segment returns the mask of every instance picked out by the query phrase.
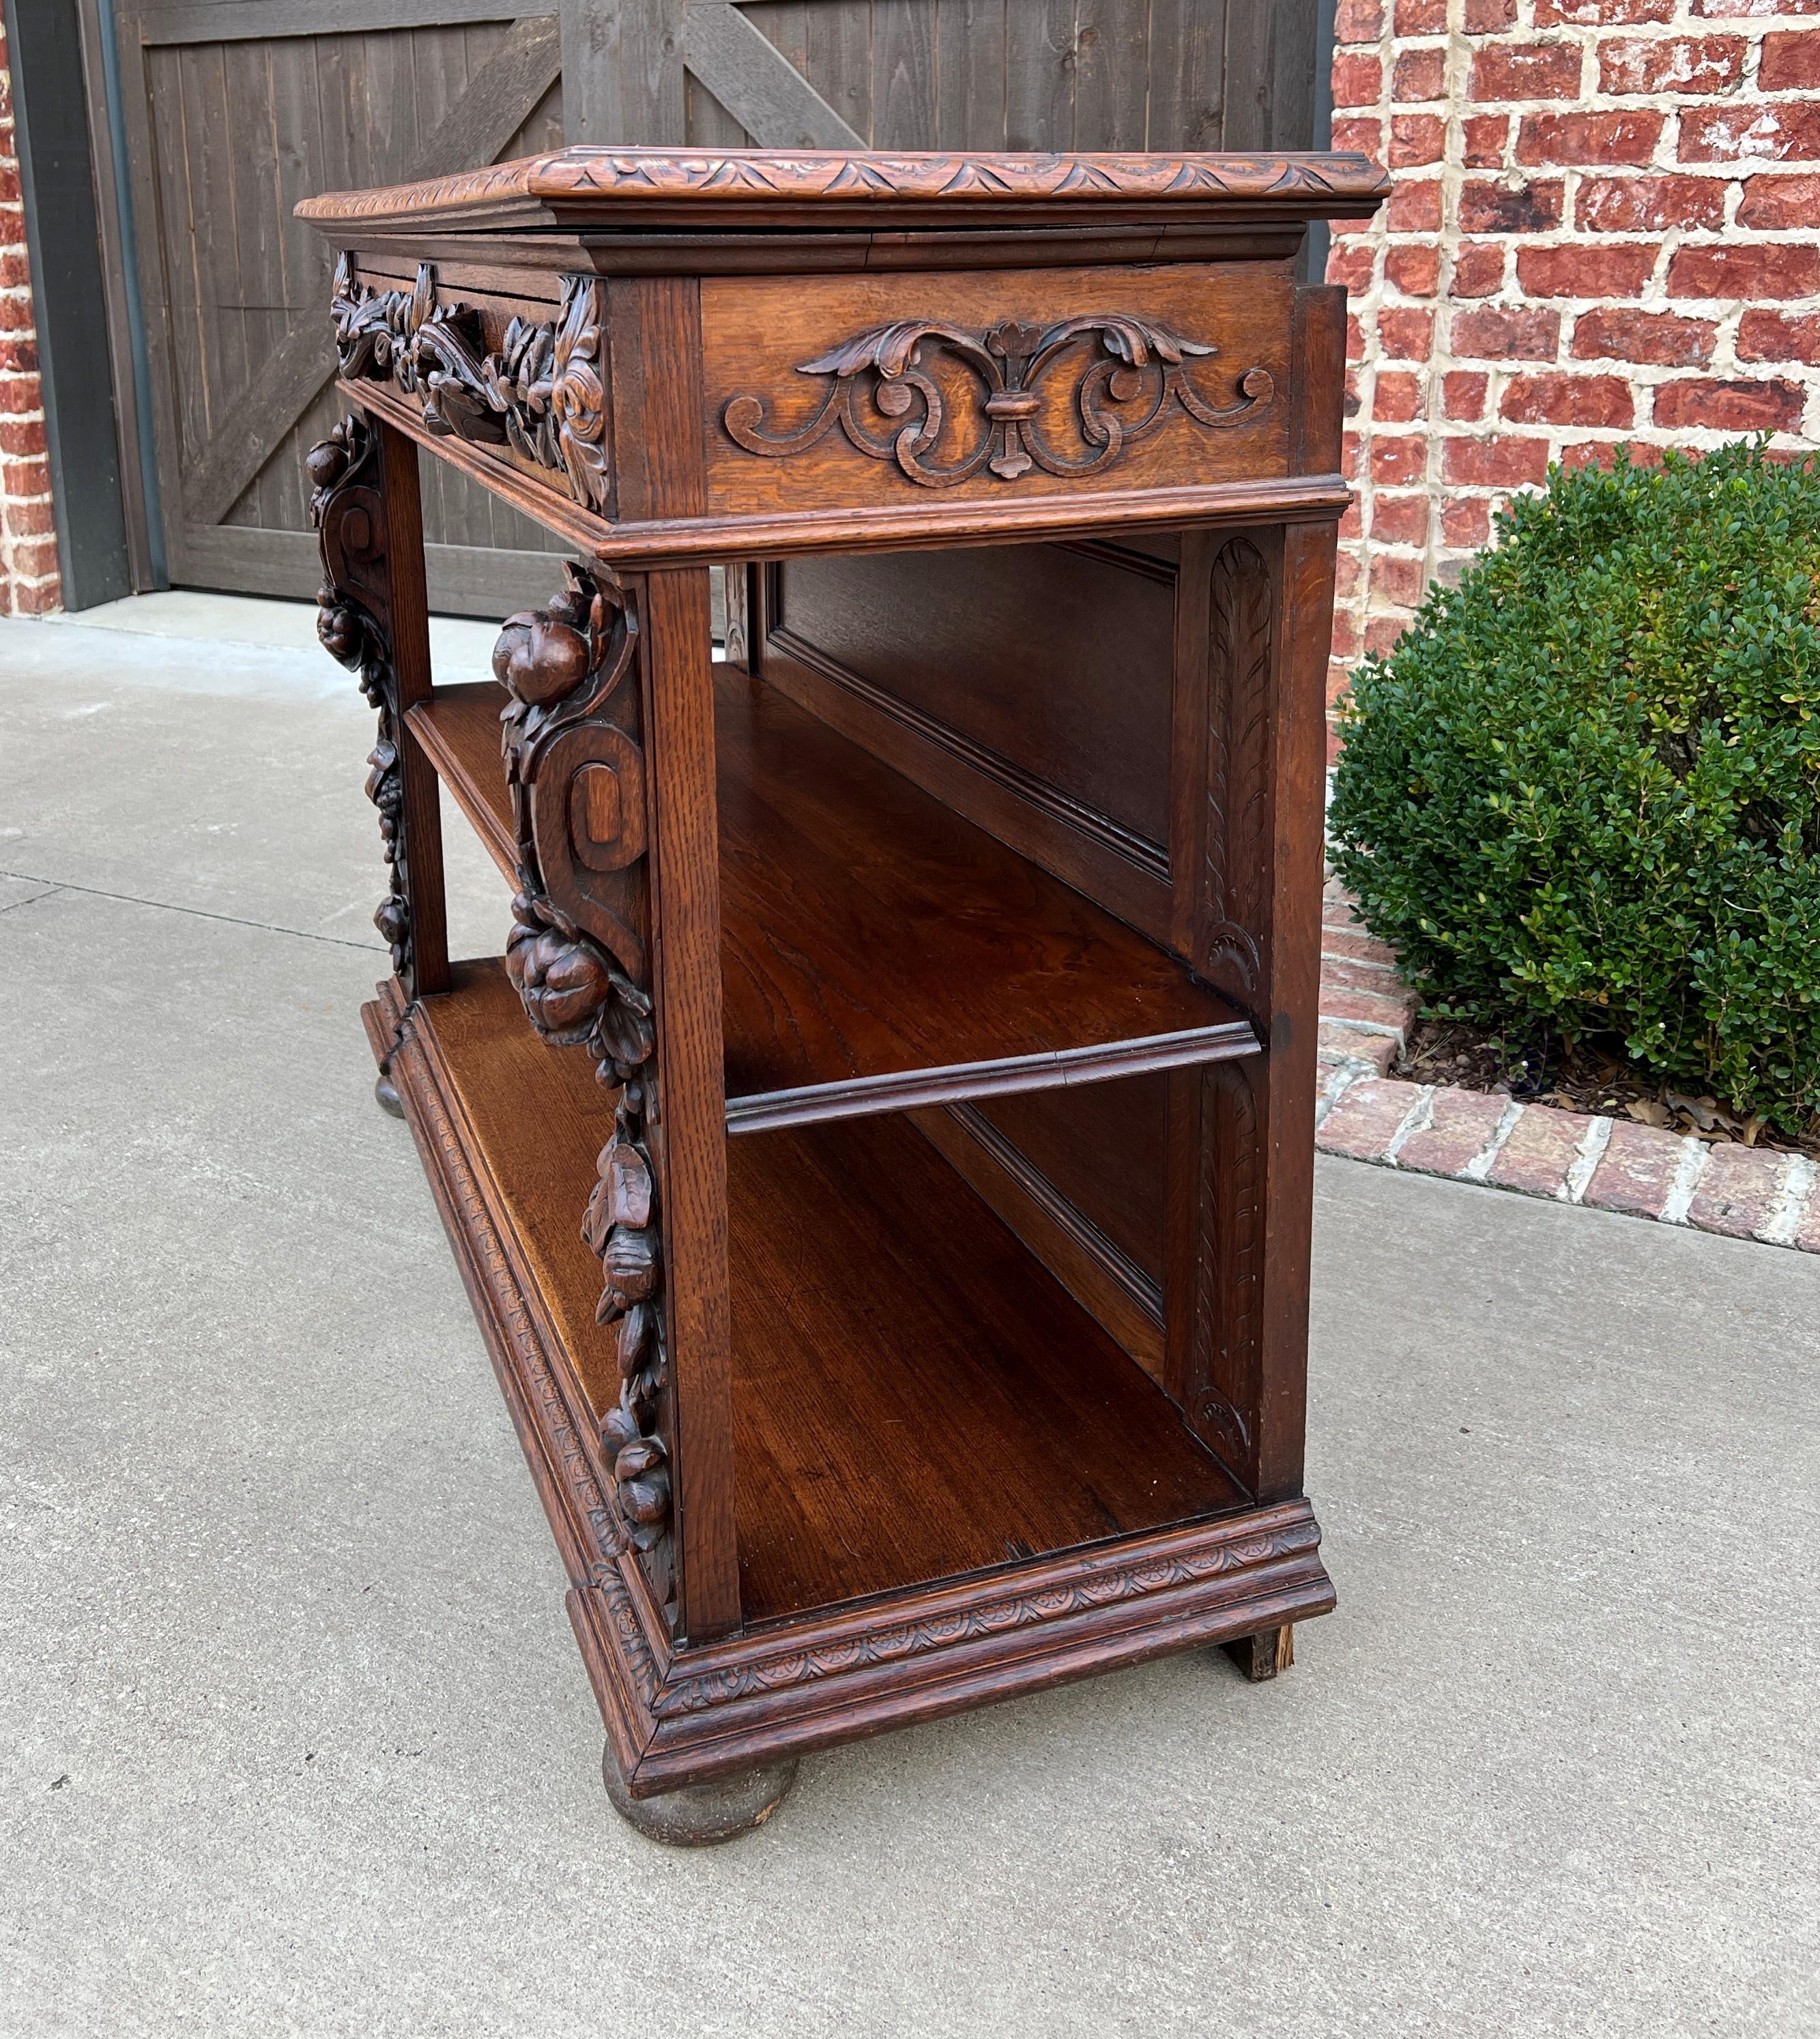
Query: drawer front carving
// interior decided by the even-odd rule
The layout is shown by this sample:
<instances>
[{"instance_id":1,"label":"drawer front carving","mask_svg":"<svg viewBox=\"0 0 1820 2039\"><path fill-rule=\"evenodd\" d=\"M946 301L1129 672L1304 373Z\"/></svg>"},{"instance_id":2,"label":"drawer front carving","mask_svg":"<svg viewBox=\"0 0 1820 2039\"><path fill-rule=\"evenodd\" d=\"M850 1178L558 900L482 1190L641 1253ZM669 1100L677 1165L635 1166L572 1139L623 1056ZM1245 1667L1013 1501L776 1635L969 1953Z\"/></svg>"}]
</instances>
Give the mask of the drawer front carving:
<instances>
[{"instance_id":1,"label":"drawer front carving","mask_svg":"<svg viewBox=\"0 0 1820 2039\"><path fill-rule=\"evenodd\" d=\"M605 383L604 287L592 276L564 275L560 305L549 317L539 305L506 313L467 303L439 285L433 264L423 262L410 290L361 279L346 253L339 261L331 307L340 374L344 380L386 382L419 404L425 428L438 437L458 439L516 458L561 488L587 511L608 514L612 493Z\"/></svg>"},{"instance_id":2,"label":"drawer front carving","mask_svg":"<svg viewBox=\"0 0 1820 2039\"><path fill-rule=\"evenodd\" d=\"M893 277L704 279L702 312L711 507L719 512L901 503L930 491L982 499L1110 486L1182 485L1286 473L1290 281L1273 266L1229 264Z\"/></svg>"}]
</instances>

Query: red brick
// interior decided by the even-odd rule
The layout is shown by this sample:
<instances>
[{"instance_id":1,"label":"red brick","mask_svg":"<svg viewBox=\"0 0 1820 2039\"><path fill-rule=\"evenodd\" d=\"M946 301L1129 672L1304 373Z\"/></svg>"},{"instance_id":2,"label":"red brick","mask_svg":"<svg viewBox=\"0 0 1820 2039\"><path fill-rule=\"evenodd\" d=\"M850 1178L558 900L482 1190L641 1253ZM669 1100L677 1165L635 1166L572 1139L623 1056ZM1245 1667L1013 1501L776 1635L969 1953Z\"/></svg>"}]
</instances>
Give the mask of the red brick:
<instances>
[{"instance_id":1,"label":"red brick","mask_svg":"<svg viewBox=\"0 0 1820 2039\"><path fill-rule=\"evenodd\" d=\"M1439 47L1404 51L1396 57L1393 73L1391 98L1393 104L1425 103L1441 99L1446 95L1446 51Z\"/></svg>"},{"instance_id":2,"label":"red brick","mask_svg":"<svg viewBox=\"0 0 1820 2039\"><path fill-rule=\"evenodd\" d=\"M1728 91L1741 81L1748 44L1741 36L1659 39L1610 38L1601 43L1598 49L1601 90L1612 95L1673 93L1685 96Z\"/></svg>"},{"instance_id":3,"label":"red brick","mask_svg":"<svg viewBox=\"0 0 1820 2039\"><path fill-rule=\"evenodd\" d=\"M1518 274L1521 287L1529 296L1597 298L1632 298L1640 295L1655 264L1655 246L1609 243L1603 245L1568 244L1552 247L1518 249Z\"/></svg>"},{"instance_id":4,"label":"red brick","mask_svg":"<svg viewBox=\"0 0 1820 2039\"><path fill-rule=\"evenodd\" d=\"M1668 275L1668 293L1672 298L1755 300L1803 297L1820 290L1820 249L1808 243L1683 247L1671 259Z\"/></svg>"},{"instance_id":5,"label":"red brick","mask_svg":"<svg viewBox=\"0 0 1820 2039\"><path fill-rule=\"evenodd\" d=\"M1512 44L1488 45L1476 51L1472 59L1469 97L1480 104L1542 99L1572 99L1579 97L1582 67L1580 47L1571 44Z\"/></svg>"},{"instance_id":6,"label":"red brick","mask_svg":"<svg viewBox=\"0 0 1820 2039\"><path fill-rule=\"evenodd\" d=\"M1324 1061L1361 1060L1370 1062L1381 1078L1399 1049L1394 1036L1372 1033L1343 1023L1321 1021L1317 1027L1317 1054Z\"/></svg>"},{"instance_id":7,"label":"red brick","mask_svg":"<svg viewBox=\"0 0 1820 2039\"><path fill-rule=\"evenodd\" d=\"M1403 1122L1421 1096L1419 1086L1394 1079L1362 1079L1344 1092L1330 1111L1316 1137L1323 1151L1370 1160L1381 1159Z\"/></svg>"},{"instance_id":8,"label":"red brick","mask_svg":"<svg viewBox=\"0 0 1820 2039\"><path fill-rule=\"evenodd\" d=\"M1751 1149L1737 1142L1718 1142L1708 1146L1706 1165L1700 1178L1688 1212L1688 1223L1702 1231L1738 1238L1750 1238L1765 1228L1776 1214L1788 1158L1771 1150Z\"/></svg>"},{"instance_id":9,"label":"red brick","mask_svg":"<svg viewBox=\"0 0 1820 2039\"><path fill-rule=\"evenodd\" d=\"M1468 35L1495 33L1514 25L1517 20L1517 0L1465 0L1463 27Z\"/></svg>"},{"instance_id":10,"label":"red brick","mask_svg":"<svg viewBox=\"0 0 1820 2039\"><path fill-rule=\"evenodd\" d=\"M0 297L0 329L28 332L33 329L34 320L32 302L28 296Z\"/></svg>"},{"instance_id":11,"label":"red brick","mask_svg":"<svg viewBox=\"0 0 1820 2039\"><path fill-rule=\"evenodd\" d=\"M1423 397L1423 378L1413 371L1381 369L1376 377L1372 406L1374 423L1380 424L1412 422L1420 414Z\"/></svg>"},{"instance_id":12,"label":"red brick","mask_svg":"<svg viewBox=\"0 0 1820 2039\"><path fill-rule=\"evenodd\" d=\"M1735 161L1749 158L1780 161L1810 161L1820 156L1820 101L1796 100L1769 104L1754 96L1740 104L1688 108L1681 116L1678 154L1681 161Z\"/></svg>"},{"instance_id":13,"label":"red brick","mask_svg":"<svg viewBox=\"0 0 1820 2039\"><path fill-rule=\"evenodd\" d=\"M1771 32L1764 38L1757 84L1761 92L1820 89L1820 31Z\"/></svg>"},{"instance_id":14,"label":"red brick","mask_svg":"<svg viewBox=\"0 0 1820 2039\"><path fill-rule=\"evenodd\" d=\"M1537 0L1534 18L1538 28L1561 25L1583 26L1616 26L1666 21L1673 17L1674 0Z\"/></svg>"},{"instance_id":15,"label":"red brick","mask_svg":"<svg viewBox=\"0 0 1820 2039\"><path fill-rule=\"evenodd\" d=\"M1654 423L1668 429L1700 428L1743 433L1799 428L1807 393L1800 385L1784 382L1687 380L1661 385L1655 392Z\"/></svg>"},{"instance_id":16,"label":"red brick","mask_svg":"<svg viewBox=\"0 0 1820 2039\"><path fill-rule=\"evenodd\" d=\"M1506 436L1490 439L1453 438L1444 442L1443 475L1448 484L1505 488L1542 484L1546 479L1548 445L1545 439Z\"/></svg>"},{"instance_id":17,"label":"red brick","mask_svg":"<svg viewBox=\"0 0 1820 2039\"><path fill-rule=\"evenodd\" d=\"M1365 646L1367 652L1388 657L1393 653L1407 627L1408 618L1397 616L1377 616L1368 620L1365 634ZM1352 1016L1365 1018L1374 1017L1374 1013L1362 1011ZM1363 995L1346 994L1349 999Z\"/></svg>"},{"instance_id":18,"label":"red brick","mask_svg":"<svg viewBox=\"0 0 1820 2039\"><path fill-rule=\"evenodd\" d=\"M1736 220L1739 226L1760 230L1811 229L1820 215L1820 175L1759 175L1745 181Z\"/></svg>"},{"instance_id":19,"label":"red brick","mask_svg":"<svg viewBox=\"0 0 1820 2039\"><path fill-rule=\"evenodd\" d=\"M1578 230L1605 233L1655 232L1674 226L1718 228L1723 222L1727 184L1721 178L1670 174L1582 180L1575 200L1575 224Z\"/></svg>"},{"instance_id":20,"label":"red brick","mask_svg":"<svg viewBox=\"0 0 1820 2039\"><path fill-rule=\"evenodd\" d=\"M1357 314L1349 313L1347 321L1347 353L1348 360L1358 361L1363 359L1365 351L1362 322Z\"/></svg>"},{"instance_id":21,"label":"red brick","mask_svg":"<svg viewBox=\"0 0 1820 2039\"><path fill-rule=\"evenodd\" d=\"M1362 295L1371 286L1374 261L1374 250L1368 243L1336 244L1329 250L1326 274L1327 282L1345 287L1352 295Z\"/></svg>"},{"instance_id":22,"label":"red brick","mask_svg":"<svg viewBox=\"0 0 1820 2039\"><path fill-rule=\"evenodd\" d=\"M1378 544L1419 545L1426 541L1430 506L1426 493L1380 492L1376 496L1370 511L1370 536Z\"/></svg>"},{"instance_id":23,"label":"red brick","mask_svg":"<svg viewBox=\"0 0 1820 2039\"><path fill-rule=\"evenodd\" d=\"M1752 309L1744 313L1738 333L1737 353L1741 359L1774 362L1796 362L1811 366L1820 366L1820 313L1793 313Z\"/></svg>"},{"instance_id":24,"label":"red brick","mask_svg":"<svg viewBox=\"0 0 1820 2039\"><path fill-rule=\"evenodd\" d=\"M1477 420L1484 416L1489 377L1484 373L1471 371L1450 371L1443 376L1443 410L1447 418L1457 420Z\"/></svg>"},{"instance_id":25,"label":"red brick","mask_svg":"<svg viewBox=\"0 0 1820 2039\"><path fill-rule=\"evenodd\" d=\"M1380 352L1385 358L1401 360L1427 361L1432 351L1434 313L1424 308L1388 306L1379 311L1377 325Z\"/></svg>"},{"instance_id":26,"label":"red brick","mask_svg":"<svg viewBox=\"0 0 1820 2039\"><path fill-rule=\"evenodd\" d=\"M41 393L38 379L34 374L0 378L0 413L17 416L38 413L41 409Z\"/></svg>"},{"instance_id":27,"label":"red brick","mask_svg":"<svg viewBox=\"0 0 1820 2039\"><path fill-rule=\"evenodd\" d=\"M1490 503L1483 498L1455 497L1445 500L1442 507L1442 533L1443 542L1449 547L1460 549L1478 549L1488 542L1490 533Z\"/></svg>"},{"instance_id":28,"label":"red brick","mask_svg":"<svg viewBox=\"0 0 1820 2039\"><path fill-rule=\"evenodd\" d=\"M1820 0L1693 0L1691 12L1697 17L1746 17L1779 14L1797 15L1820 13Z\"/></svg>"},{"instance_id":29,"label":"red brick","mask_svg":"<svg viewBox=\"0 0 1820 2039\"><path fill-rule=\"evenodd\" d=\"M1583 313L1575 322L1571 353L1576 359L1613 359L1651 364L1688 366L1703 364L1711 359L1718 330L1716 323L1665 313L1647 313L1636 309L1606 307Z\"/></svg>"},{"instance_id":30,"label":"red brick","mask_svg":"<svg viewBox=\"0 0 1820 2039\"><path fill-rule=\"evenodd\" d=\"M1396 36L1410 37L1446 34L1447 28L1447 0L1396 0L1393 26Z\"/></svg>"},{"instance_id":31,"label":"red brick","mask_svg":"<svg viewBox=\"0 0 1820 2039\"><path fill-rule=\"evenodd\" d=\"M1380 217L1384 230L1392 233L1431 233L1439 230L1442 220L1442 187L1438 180L1399 180L1395 185Z\"/></svg>"},{"instance_id":32,"label":"red brick","mask_svg":"<svg viewBox=\"0 0 1820 2039\"><path fill-rule=\"evenodd\" d=\"M1335 58L1331 73L1331 95L1335 108L1376 105L1383 96L1383 67L1377 56L1344 52Z\"/></svg>"},{"instance_id":33,"label":"red brick","mask_svg":"<svg viewBox=\"0 0 1820 2039\"><path fill-rule=\"evenodd\" d=\"M1509 114L1470 116L1462 122L1462 163L1466 168L1503 169L1507 164L1512 121Z\"/></svg>"},{"instance_id":34,"label":"red brick","mask_svg":"<svg viewBox=\"0 0 1820 2039\"><path fill-rule=\"evenodd\" d=\"M1414 997L1397 981L1385 989L1335 987L1330 995L1323 992L1321 1017L1350 1020L1401 1030L1414 1006ZM1367 648L1388 650L1404 628L1403 620L1379 617L1372 618L1367 636ZM1389 635L1377 645L1372 644L1370 629L1387 629Z\"/></svg>"},{"instance_id":35,"label":"red brick","mask_svg":"<svg viewBox=\"0 0 1820 2039\"><path fill-rule=\"evenodd\" d=\"M1427 573L1421 560L1382 555L1374 558L1372 571L1374 593L1402 609L1411 610L1419 608L1427 590Z\"/></svg>"},{"instance_id":36,"label":"red brick","mask_svg":"<svg viewBox=\"0 0 1820 2039\"><path fill-rule=\"evenodd\" d=\"M1563 216L1564 187L1561 180L1539 180L1510 187L1501 180L1472 179L1464 181L1460 190L1459 226L1463 234L1544 232L1559 225Z\"/></svg>"},{"instance_id":37,"label":"red brick","mask_svg":"<svg viewBox=\"0 0 1820 2039\"><path fill-rule=\"evenodd\" d=\"M39 367L39 353L35 337L28 337L0 340L0 374L7 373L36 375Z\"/></svg>"},{"instance_id":38,"label":"red brick","mask_svg":"<svg viewBox=\"0 0 1820 2039\"><path fill-rule=\"evenodd\" d=\"M1543 1106L1525 1106L1493 1162L1486 1179L1495 1185L1534 1195L1558 1197L1564 1195L1567 1177L1591 1122L1588 1118Z\"/></svg>"},{"instance_id":39,"label":"red brick","mask_svg":"<svg viewBox=\"0 0 1820 2039\"><path fill-rule=\"evenodd\" d=\"M1415 297L1433 297L1439 284L1440 251L1434 245L1400 245L1386 249L1385 270L1385 282L1405 294Z\"/></svg>"},{"instance_id":40,"label":"red brick","mask_svg":"<svg viewBox=\"0 0 1820 2039\"><path fill-rule=\"evenodd\" d=\"M1599 1208L1655 1218L1659 1217L1671 1189L1683 1155L1682 1138L1665 1130L1620 1119L1613 1121L1610 1140L1590 1180L1583 1202Z\"/></svg>"},{"instance_id":41,"label":"red brick","mask_svg":"<svg viewBox=\"0 0 1820 2039\"><path fill-rule=\"evenodd\" d=\"M1355 150L1381 161L1384 142L1384 123L1381 117L1351 116L1333 120L1330 128L1331 145L1336 150Z\"/></svg>"},{"instance_id":42,"label":"red brick","mask_svg":"<svg viewBox=\"0 0 1820 2039\"><path fill-rule=\"evenodd\" d=\"M0 500L17 500L51 492L47 461L41 458L15 460L0 458Z\"/></svg>"},{"instance_id":43,"label":"red brick","mask_svg":"<svg viewBox=\"0 0 1820 2039\"><path fill-rule=\"evenodd\" d=\"M1335 579L1336 599L1344 602L1357 592L1361 579L1361 564L1357 555L1350 550L1341 549L1336 556Z\"/></svg>"},{"instance_id":44,"label":"red brick","mask_svg":"<svg viewBox=\"0 0 1820 2039\"><path fill-rule=\"evenodd\" d=\"M55 535L55 523L52 506L48 499L25 503L9 502L6 505L5 520L10 535L15 538Z\"/></svg>"},{"instance_id":45,"label":"red brick","mask_svg":"<svg viewBox=\"0 0 1820 2039\"><path fill-rule=\"evenodd\" d=\"M59 579L53 573L47 580L36 586L25 585L14 587L12 597L14 613L21 615L35 615L47 613L60 608L62 602Z\"/></svg>"},{"instance_id":46,"label":"red brick","mask_svg":"<svg viewBox=\"0 0 1820 2039\"><path fill-rule=\"evenodd\" d=\"M1432 1100L1433 1124L1409 1135L1397 1153L1396 1165L1412 1171L1456 1177L1491 1143L1509 1100L1506 1098L1450 1088L1436 1090Z\"/></svg>"},{"instance_id":47,"label":"red brick","mask_svg":"<svg viewBox=\"0 0 1820 2039\"><path fill-rule=\"evenodd\" d=\"M1628 427L1635 420L1632 385L1624 378L1600 374L1541 374L1514 377L1501 399L1500 412L1504 420L1516 423Z\"/></svg>"},{"instance_id":48,"label":"red brick","mask_svg":"<svg viewBox=\"0 0 1820 2039\"><path fill-rule=\"evenodd\" d=\"M1324 959L1332 958L1375 964L1394 970L1396 960L1394 951L1386 944L1356 926L1324 926L1321 938L1321 951Z\"/></svg>"},{"instance_id":49,"label":"red brick","mask_svg":"<svg viewBox=\"0 0 1820 2039\"><path fill-rule=\"evenodd\" d=\"M1323 1009L1329 994L1338 995L1356 991L1371 993L1404 1001L1408 993L1395 972L1393 960L1389 965L1374 958L1351 958L1324 950L1320 981Z\"/></svg>"},{"instance_id":50,"label":"red brick","mask_svg":"<svg viewBox=\"0 0 1820 2039\"><path fill-rule=\"evenodd\" d=\"M1567 469L1576 469L1590 466L1609 467L1614 465L1621 442L1601 439L1585 439L1570 442L1562 446L1558 457L1560 464Z\"/></svg>"},{"instance_id":51,"label":"red brick","mask_svg":"<svg viewBox=\"0 0 1820 2039\"><path fill-rule=\"evenodd\" d=\"M0 289L15 290L29 286L29 256L21 247L0 253Z\"/></svg>"},{"instance_id":52,"label":"red brick","mask_svg":"<svg viewBox=\"0 0 1820 2039\"><path fill-rule=\"evenodd\" d=\"M1627 111L1561 114L1530 114L1522 118L1518 139L1517 159L1523 164L1646 164L1651 159L1666 118L1656 112Z\"/></svg>"},{"instance_id":53,"label":"red brick","mask_svg":"<svg viewBox=\"0 0 1820 2039\"><path fill-rule=\"evenodd\" d=\"M1335 38L1340 45L1377 42L1385 30L1385 13L1381 0L1339 0L1336 10Z\"/></svg>"},{"instance_id":54,"label":"red brick","mask_svg":"<svg viewBox=\"0 0 1820 2039\"><path fill-rule=\"evenodd\" d=\"M1441 116L1434 114L1394 114L1390 123L1390 140L1387 158L1389 167L1395 169L1425 165L1441 161L1445 149L1446 123Z\"/></svg>"},{"instance_id":55,"label":"red brick","mask_svg":"<svg viewBox=\"0 0 1820 2039\"><path fill-rule=\"evenodd\" d=\"M1374 436L1370 446L1370 461L1372 479L1377 486L1411 485L1425 479L1427 461L1427 439L1420 434Z\"/></svg>"},{"instance_id":56,"label":"red brick","mask_svg":"<svg viewBox=\"0 0 1820 2039\"><path fill-rule=\"evenodd\" d=\"M1530 306L1510 307L1486 306L1455 313L1451 322L1451 351L1457 357L1494 361L1509 359L1552 360L1557 357L1561 317L1558 311Z\"/></svg>"},{"instance_id":57,"label":"red brick","mask_svg":"<svg viewBox=\"0 0 1820 2039\"><path fill-rule=\"evenodd\" d=\"M1343 514L1337 529L1340 539L1355 539L1362 536L1363 528L1362 512L1358 499L1355 496ZM1340 619L1336 617L1335 625L1335 650L1339 650ZM1346 649L1343 655L1356 656L1358 647L1356 639Z\"/></svg>"},{"instance_id":58,"label":"red brick","mask_svg":"<svg viewBox=\"0 0 1820 2039\"><path fill-rule=\"evenodd\" d=\"M1495 295L1503 287L1506 263L1506 249L1501 244L1462 243L1456 256L1451 293L1460 298Z\"/></svg>"},{"instance_id":59,"label":"red brick","mask_svg":"<svg viewBox=\"0 0 1820 2039\"><path fill-rule=\"evenodd\" d=\"M28 457L46 454L47 446L43 419L23 420L7 418L0 420L0 452L13 457Z\"/></svg>"},{"instance_id":60,"label":"red brick","mask_svg":"<svg viewBox=\"0 0 1820 2039\"><path fill-rule=\"evenodd\" d=\"M12 547L14 571L22 579L31 579L55 572L57 564L55 539L47 533L36 537L22 537Z\"/></svg>"},{"instance_id":61,"label":"red brick","mask_svg":"<svg viewBox=\"0 0 1820 2039\"><path fill-rule=\"evenodd\" d=\"M0 201L14 204L20 200L21 192L17 163L0 157Z\"/></svg>"}]
</instances>

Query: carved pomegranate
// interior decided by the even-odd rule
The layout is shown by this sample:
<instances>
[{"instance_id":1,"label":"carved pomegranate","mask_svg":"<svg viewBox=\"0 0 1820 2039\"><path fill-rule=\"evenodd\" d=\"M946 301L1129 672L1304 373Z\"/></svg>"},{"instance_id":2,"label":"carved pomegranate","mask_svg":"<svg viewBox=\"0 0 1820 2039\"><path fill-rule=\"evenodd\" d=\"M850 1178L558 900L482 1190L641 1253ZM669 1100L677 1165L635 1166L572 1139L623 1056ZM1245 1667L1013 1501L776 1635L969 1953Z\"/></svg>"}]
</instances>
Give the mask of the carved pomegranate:
<instances>
[{"instance_id":1,"label":"carved pomegranate","mask_svg":"<svg viewBox=\"0 0 1820 2039\"><path fill-rule=\"evenodd\" d=\"M496 678L518 701L533 707L550 707L574 692L587 675L592 656L588 640L580 631L542 611L526 611L509 617L503 627L493 651L492 665Z\"/></svg>"}]
</instances>

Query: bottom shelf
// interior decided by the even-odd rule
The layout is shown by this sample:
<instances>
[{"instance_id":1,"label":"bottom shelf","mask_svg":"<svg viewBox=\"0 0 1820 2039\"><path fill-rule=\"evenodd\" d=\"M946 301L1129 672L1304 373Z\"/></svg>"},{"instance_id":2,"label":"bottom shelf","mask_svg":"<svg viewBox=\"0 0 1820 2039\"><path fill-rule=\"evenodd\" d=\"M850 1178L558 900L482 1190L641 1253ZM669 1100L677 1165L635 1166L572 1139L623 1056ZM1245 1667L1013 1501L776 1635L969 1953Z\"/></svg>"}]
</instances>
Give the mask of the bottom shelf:
<instances>
[{"instance_id":1,"label":"bottom shelf","mask_svg":"<svg viewBox=\"0 0 1820 2039\"><path fill-rule=\"evenodd\" d=\"M905 1119L884 1116L754 1134L728 1144L736 1516L743 1607L748 1625L1244 1508L1248 1499L1183 1425L1172 1404ZM500 963L458 965L455 988L420 1008L492 1190L572 1369L598 1413L618 1392L611 1337L593 1321L601 1274L578 1229L611 1114L585 1054L546 1046L533 1035Z\"/></svg>"}]
</instances>

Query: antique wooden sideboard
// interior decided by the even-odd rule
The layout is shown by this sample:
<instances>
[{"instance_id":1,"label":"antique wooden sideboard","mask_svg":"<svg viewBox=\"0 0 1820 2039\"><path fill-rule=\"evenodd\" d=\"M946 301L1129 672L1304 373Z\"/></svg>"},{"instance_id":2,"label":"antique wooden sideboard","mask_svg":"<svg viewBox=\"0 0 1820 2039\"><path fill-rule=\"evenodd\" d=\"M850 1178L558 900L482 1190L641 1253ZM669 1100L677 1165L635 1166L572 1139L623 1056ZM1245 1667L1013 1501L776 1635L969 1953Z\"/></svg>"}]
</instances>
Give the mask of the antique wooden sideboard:
<instances>
[{"instance_id":1,"label":"antique wooden sideboard","mask_svg":"<svg viewBox=\"0 0 1820 2039\"><path fill-rule=\"evenodd\" d=\"M567 1606L607 1729L606 1780L620 1810L662 1839L719 1839L765 1817L803 1752L1187 1647L1223 1642L1253 1677L1288 1663L1292 1625L1334 1604L1302 1477L1324 725L1344 359L1342 294L1295 281L1307 222L1369 214L1385 186L1362 157L851 155L576 149L425 184L314 199L299 210L340 252L332 313L348 417L309 458L325 575L320 629L378 713L370 778L391 881L377 916L394 969L365 1014L386 1101L408 1118L572 1581ZM455 465L573 547L546 609L506 621L490 685L436 685L428 663L418 450ZM444 931L439 780L500 866L503 957L451 962ZM725 657L711 639L709 565L727 570Z\"/></svg>"}]
</instances>

